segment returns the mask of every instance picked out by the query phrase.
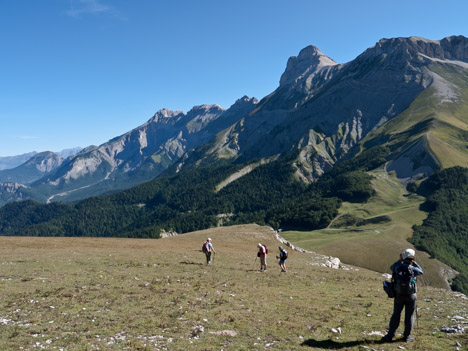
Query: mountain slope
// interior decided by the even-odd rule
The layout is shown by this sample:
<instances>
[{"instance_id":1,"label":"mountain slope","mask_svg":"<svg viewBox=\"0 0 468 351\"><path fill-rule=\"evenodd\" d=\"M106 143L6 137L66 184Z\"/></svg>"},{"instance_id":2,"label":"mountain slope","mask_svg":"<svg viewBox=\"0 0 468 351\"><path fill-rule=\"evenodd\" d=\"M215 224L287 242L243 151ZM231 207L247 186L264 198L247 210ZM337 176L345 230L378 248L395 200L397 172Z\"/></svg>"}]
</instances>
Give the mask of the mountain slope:
<instances>
[{"instance_id":1,"label":"mountain slope","mask_svg":"<svg viewBox=\"0 0 468 351\"><path fill-rule=\"evenodd\" d=\"M24 184L29 184L41 178L61 166L65 160L60 156L52 152L43 152L34 155L26 162L16 168L0 171L0 182L14 182Z\"/></svg>"},{"instance_id":2,"label":"mountain slope","mask_svg":"<svg viewBox=\"0 0 468 351\"><path fill-rule=\"evenodd\" d=\"M219 161L242 161L288 153L297 153L297 175L305 180L312 181L333 167L334 163L347 156L348 152L371 132L386 125L409 108L423 92L434 99L432 105L437 109L442 105L456 104L445 108L448 113L456 110L459 115L449 117L463 124L466 103L464 95L468 86L466 78L468 63L468 39L460 36L434 41L416 37L406 38L384 39L349 63L338 65L314 47L305 48L297 58L291 58L277 90L260 101L257 108L249 115L222 133L212 142L185 159L178 169L199 164L215 164ZM436 168L430 158L417 160L424 167ZM444 138L449 144L460 142L456 138ZM414 145L401 146L400 152L408 151ZM386 129L381 129L383 135L389 137ZM375 145L386 140L382 137ZM447 161L447 165L455 163ZM405 114L400 119L405 120Z\"/></svg>"},{"instance_id":3,"label":"mountain slope","mask_svg":"<svg viewBox=\"0 0 468 351\"><path fill-rule=\"evenodd\" d=\"M14 168L21 165L22 164L28 160L37 153L35 152L29 152L31 153L26 153L21 155L13 156L0 157L0 171L2 170Z\"/></svg>"},{"instance_id":4,"label":"mountain slope","mask_svg":"<svg viewBox=\"0 0 468 351\"><path fill-rule=\"evenodd\" d=\"M372 170L394 171L399 179L410 178L414 181L441 168L467 164L468 38L451 37L438 41L412 37L406 38L384 39L347 64L337 64L314 47L306 47L296 58L291 58L277 90L259 102L244 97L226 111L215 105L202 105L186 113L162 110L144 125L103 145L86 150L46 177L31 185L32 190L50 194L49 201L63 198L69 201L126 187L160 175L154 180L115 194L89 198L71 205L56 203L49 206L29 201L0 208L0 235L130 236L158 238L163 230L184 232L224 225L255 222L289 230L313 230L326 228L336 218L342 201L372 203L372 197L379 188L372 185ZM396 222L404 216L404 226L398 226L395 247L406 247L410 226L420 224L424 214L414 206L409 211L395 211L400 204L392 202L386 214ZM385 240L379 240L380 250L385 250ZM346 252L353 256L359 255L359 250ZM365 203L359 211L369 211ZM339 246L348 249L343 239Z\"/></svg>"},{"instance_id":5,"label":"mountain slope","mask_svg":"<svg viewBox=\"0 0 468 351\"><path fill-rule=\"evenodd\" d=\"M226 111L216 105L204 105L195 107L186 114L180 111L160 110L145 124L98 147L83 151L52 173L30 185L36 191L49 200L74 201L91 196L127 188L152 179L170 168L169 174L199 166L213 166L295 155L296 177L307 182L315 181L338 162L372 146L386 143L391 149L389 169L398 170L399 176L407 178L418 173L430 173L436 169L453 165L466 165L467 152L463 145L465 140L468 51L468 39L460 35L438 40L430 40L419 37L383 39L350 62L340 65L313 46L305 47L297 57L291 57L275 91L258 102L244 96Z\"/></svg>"},{"instance_id":6,"label":"mountain slope","mask_svg":"<svg viewBox=\"0 0 468 351\"><path fill-rule=\"evenodd\" d=\"M431 174L435 169L452 167L458 165L468 167L468 155L466 147L468 139L468 63L459 61L439 60L432 60L425 71L433 77L433 81L430 87L417 97L403 113L366 137L362 141L363 147L385 143L394 151L390 157L391 161L388 166L388 170L395 170L400 178L407 178L420 173Z\"/></svg>"},{"instance_id":7,"label":"mountain slope","mask_svg":"<svg viewBox=\"0 0 468 351\"><path fill-rule=\"evenodd\" d=\"M54 172L30 185L49 197L49 201L58 199L68 201L78 200L90 196L126 188L154 178L182 156L189 149L195 147L210 140L214 135L241 116L250 112L256 104L256 99L243 97L227 110L215 105L208 105L196 106L186 114L180 111L173 111L165 109L159 111L149 120L141 126L100 146L83 151Z\"/></svg>"}]
</instances>

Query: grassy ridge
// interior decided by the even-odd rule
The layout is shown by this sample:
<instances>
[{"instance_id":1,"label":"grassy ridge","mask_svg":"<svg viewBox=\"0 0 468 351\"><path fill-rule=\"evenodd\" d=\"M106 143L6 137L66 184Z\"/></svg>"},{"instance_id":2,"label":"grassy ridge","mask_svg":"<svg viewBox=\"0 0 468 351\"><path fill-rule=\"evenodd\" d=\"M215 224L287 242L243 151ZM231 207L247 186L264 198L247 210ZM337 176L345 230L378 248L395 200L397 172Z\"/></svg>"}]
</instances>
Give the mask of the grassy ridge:
<instances>
[{"instance_id":1,"label":"grassy ridge","mask_svg":"<svg viewBox=\"0 0 468 351\"><path fill-rule=\"evenodd\" d=\"M468 139L468 118L468 71L454 65L448 65L433 63L429 69L444 79L449 89L453 89L453 96L441 98L447 92L441 92L437 85L431 86L420 94L403 113L394 118L375 131L368 134L362 141L362 145L386 145L397 154L419 139L424 138L426 143L427 151L433 155L442 168L457 166L468 167L468 153L466 147Z\"/></svg>"},{"instance_id":2,"label":"grassy ridge","mask_svg":"<svg viewBox=\"0 0 468 351\"><path fill-rule=\"evenodd\" d=\"M368 334L385 331L393 304L381 290L382 276L372 272L335 270L313 265L316 259L311 255L292 252L288 261L288 274L280 274L274 258L277 244L268 228L249 225L214 229L161 240L93 238L46 238L0 237L1 276L0 315L0 350L41 348L45 349L88 350L98 349L113 350L264 350L289 350L330 349L357 350L364 346L378 349L399 350L400 342L378 345L379 336ZM434 350L453 349L456 341L464 343L463 337L439 332L441 325L453 323L447 316L457 314L466 315L465 301L450 292L422 286L420 293L418 329L414 332L418 340L410 346L412 350ZM256 245L259 241L267 243L271 251L268 273L257 273ZM206 268L200 246L207 236L211 236L218 253L212 266ZM331 332L332 328L341 328L342 334Z\"/></svg>"}]
</instances>

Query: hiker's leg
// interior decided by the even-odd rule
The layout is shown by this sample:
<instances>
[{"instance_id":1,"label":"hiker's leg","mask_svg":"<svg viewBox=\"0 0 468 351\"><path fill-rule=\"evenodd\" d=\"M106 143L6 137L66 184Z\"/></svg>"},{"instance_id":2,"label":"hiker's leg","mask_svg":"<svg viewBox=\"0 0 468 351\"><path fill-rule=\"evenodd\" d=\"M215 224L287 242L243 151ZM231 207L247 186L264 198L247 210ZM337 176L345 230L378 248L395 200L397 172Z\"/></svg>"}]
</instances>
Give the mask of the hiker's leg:
<instances>
[{"instance_id":1,"label":"hiker's leg","mask_svg":"<svg viewBox=\"0 0 468 351\"><path fill-rule=\"evenodd\" d=\"M210 264L211 256L211 252L207 252L206 255L206 264L208 265Z\"/></svg>"},{"instance_id":2,"label":"hiker's leg","mask_svg":"<svg viewBox=\"0 0 468 351\"><path fill-rule=\"evenodd\" d=\"M390 320L389 326L388 337L393 338L398 327L400 322L401 313L404 306L404 299L400 296L396 296L394 299L394 308L392 316Z\"/></svg>"},{"instance_id":3,"label":"hiker's leg","mask_svg":"<svg viewBox=\"0 0 468 351\"><path fill-rule=\"evenodd\" d=\"M265 264L265 259L264 257L260 257L260 270L263 270L266 265Z\"/></svg>"},{"instance_id":4,"label":"hiker's leg","mask_svg":"<svg viewBox=\"0 0 468 351\"><path fill-rule=\"evenodd\" d=\"M408 337L411 333L414 323L414 314L416 307L416 294L413 294L407 297L406 296L405 309L405 323L404 338Z\"/></svg>"}]
</instances>

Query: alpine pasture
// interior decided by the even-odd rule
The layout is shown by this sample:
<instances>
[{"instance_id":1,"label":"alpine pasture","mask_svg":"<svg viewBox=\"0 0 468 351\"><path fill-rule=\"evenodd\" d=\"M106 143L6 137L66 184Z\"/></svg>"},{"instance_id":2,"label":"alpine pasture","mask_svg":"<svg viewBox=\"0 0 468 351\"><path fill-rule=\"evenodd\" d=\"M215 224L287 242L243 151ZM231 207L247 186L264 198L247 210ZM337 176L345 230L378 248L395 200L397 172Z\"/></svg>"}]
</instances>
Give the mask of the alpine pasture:
<instances>
[{"instance_id":1,"label":"alpine pasture","mask_svg":"<svg viewBox=\"0 0 468 351\"><path fill-rule=\"evenodd\" d=\"M416 340L409 346L399 341L382 345L379 340L388 324L392 309L392 300L387 298L381 288L383 275L358 268L334 269L323 267L323 260L316 254L295 252L288 248L287 273L281 273L276 260L279 242L270 228L252 225L219 228L155 240L143 239L0 237L1 272L0 287L0 350L294 350L327 349L355 350L362 349L389 350L451 350L466 346L466 337L461 334L447 334L440 329L455 323L452 317L468 318L464 295L426 286L420 286L418 305L419 317L415 332ZM258 273L257 242L265 243L270 250L268 272ZM206 266L200 246L209 235L217 252L212 266Z\"/></svg>"}]
</instances>

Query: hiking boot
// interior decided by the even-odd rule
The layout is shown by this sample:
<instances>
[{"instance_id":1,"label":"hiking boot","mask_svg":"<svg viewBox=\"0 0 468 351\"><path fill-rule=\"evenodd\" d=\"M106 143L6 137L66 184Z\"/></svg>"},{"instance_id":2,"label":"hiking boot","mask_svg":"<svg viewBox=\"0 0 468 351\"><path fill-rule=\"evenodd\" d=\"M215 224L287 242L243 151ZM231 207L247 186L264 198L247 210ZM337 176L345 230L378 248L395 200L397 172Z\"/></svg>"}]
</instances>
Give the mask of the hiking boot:
<instances>
[{"instance_id":1,"label":"hiking boot","mask_svg":"<svg viewBox=\"0 0 468 351\"><path fill-rule=\"evenodd\" d=\"M404 339L405 342L411 342L415 340L415 338L413 336L409 335L410 336L405 336Z\"/></svg>"},{"instance_id":2,"label":"hiking boot","mask_svg":"<svg viewBox=\"0 0 468 351\"><path fill-rule=\"evenodd\" d=\"M381 340L383 342L391 342L393 338L394 337L390 336L388 334L384 336L383 336Z\"/></svg>"}]
</instances>

